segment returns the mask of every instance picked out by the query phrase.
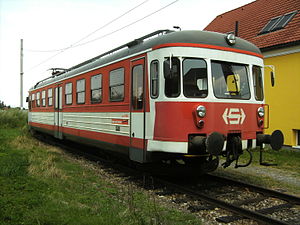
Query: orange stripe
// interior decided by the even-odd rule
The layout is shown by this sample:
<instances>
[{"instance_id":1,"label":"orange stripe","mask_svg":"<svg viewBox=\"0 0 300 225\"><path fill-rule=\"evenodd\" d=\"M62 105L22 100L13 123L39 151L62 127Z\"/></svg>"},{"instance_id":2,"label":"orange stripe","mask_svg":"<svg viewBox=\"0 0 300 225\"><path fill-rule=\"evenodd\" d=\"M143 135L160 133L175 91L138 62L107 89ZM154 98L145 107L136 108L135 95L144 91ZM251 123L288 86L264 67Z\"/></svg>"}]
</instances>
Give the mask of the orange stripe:
<instances>
[{"instance_id":1,"label":"orange stripe","mask_svg":"<svg viewBox=\"0 0 300 225\"><path fill-rule=\"evenodd\" d=\"M190 43L169 43L167 44L163 44L155 46L152 49L154 50L162 48L171 47L192 47L203 48L214 49L218 50L234 52L239 53L256 56L262 58L263 58L263 55L256 53L248 51L237 49L226 47L217 46L213 45L202 44Z\"/></svg>"}]
</instances>

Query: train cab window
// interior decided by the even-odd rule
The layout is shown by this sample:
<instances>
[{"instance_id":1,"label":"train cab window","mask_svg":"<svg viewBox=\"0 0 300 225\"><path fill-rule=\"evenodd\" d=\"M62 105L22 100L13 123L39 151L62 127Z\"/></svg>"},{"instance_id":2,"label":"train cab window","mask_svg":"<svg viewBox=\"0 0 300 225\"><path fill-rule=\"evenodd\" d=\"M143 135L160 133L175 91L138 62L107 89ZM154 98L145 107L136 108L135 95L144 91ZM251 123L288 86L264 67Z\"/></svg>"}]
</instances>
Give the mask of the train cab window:
<instances>
[{"instance_id":1,"label":"train cab window","mask_svg":"<svg viewBox=\"0 0 300 225\"><path fill-rule=\"evenodd\" d=\"M214 93L217 98L226 99L250 99L250 91L248 79L248 74L247 70L246 65L227 62L215 61L211 61L213 88Z\"/></svg>"},{"instance_id":2,"label":"train cab window","mask_svg":"<svg viewBox=\"0 0 300 225\"><path fill-rule=\"evenodd\" d=\"M40 92L37 92L36 97L36 106L39 107L40 107Z\"/></svg>"},{"instance_id":3,"label":"train cab window","mask_svg":"<svg viewBox=\"0 0 300 225\"><path fill-rule=\"evenodd\" d=\"M187 58L183 60L183 93L186 97L191 98L199 97L202 98L206 97L208 93L207 76L207 65L205 60L201 59L189 58Z\"/></svg>"},{"instance_id":4,"label":"train cab window","mask_svg":"<svg viewBox=\"0 0 300 225\"><path fill-rule=\"evenodd\" d=\"M102 75L100 74L91 77L91 103L100 103L102 100Z\"/></svg>"},{"instance_id":5,"label":"train cab window","mask_svg":"<svg viewBox=\"0 0 300 225\"><path fill-rule=\"evenodd\" d=\"M264 99L263 86L262 69L261 67L257 66L253 66L252 68L253 82L255 94L256 100L261 101Z\"/></svg>"},{"instance_id":6,"label":"train cab window","mask_svg":"<svg viewBox=\"0 0 300 225\"><path fill-rule=\"evenodd\" d=\"M45 107L46 105L46 92L44 89L42 92L42 106Z\"/></svg>"},{"instance_id":7,"label":"train cab window","mask_svg":"<svg viewBox=\"0 0 300 225\"><path fill-rule=\"evenodd\" d=\"M76 85L76 98L77 104L84 104L85 102L85 79L80 79L82 80L77 80Z\"/></svg>"},{"instance_id":8,"label":"train cab window","mask_svg":"<svg viewBox=\"0 0 300 225\"><path fill-rule=\"evenodd\" d=\"M67 105L71 105L72 103L72 83L67 83L65 86L65 104Z\"/></svg>"},{"instance_id":9,"label":"train cab window","mask_svg":"<svg viewBox=\"0 0 300 225\"><path fill-rule=\"evenodd\" d=\"M157 98L159 95L159 63L156 59L155 61L152 61L150 66L150 70L151 88L151 97L153 98Z\"/></svg>"},{"instance_id":10,"label":"train cab window","mask_svg":"<svg viewBox=\"0 0 300 225\"><path fill-rule=\"evenodd\" d=\"M168 97L178 97L180 94L180 60L176 57L172 57L171 60L168 57L164 62L164 67L165 87L165 95Z\"/></svg>"},{"instance_id":11,"label":"train cab window","mask_svg":"<svg viewBox=\"0 0 300 225\"><path fill-rule=\"evenodd\" d=\"M123 101L124 99L124 68L120 68L112 71L110 71L109 82L110 100L111 101Z\"/></svg>"},{"instance_id":12,"label":"train cab window","mask_svg":"<svg viewBox=\"0 0 300 225\"><path fill-rule=\"evenodd\" d=\"M47 95L48 99L48 106L52 106L53 104L53 89L51 88L49 89L48 90L48 97Z\"/></svg>"},{"instance_id":13,"label":"train cab window","mask_svg":"<svg viewBox=\"0 0 300 225\"><path fill-rule=\"evenodd\" d=\"M138 66L134 66L132 70L132 108L135 109L143 109L144 102L143 99L144 99L143 94L143 78L144 76L143 65L136 65Z\"/></svg>"}]
</instances>

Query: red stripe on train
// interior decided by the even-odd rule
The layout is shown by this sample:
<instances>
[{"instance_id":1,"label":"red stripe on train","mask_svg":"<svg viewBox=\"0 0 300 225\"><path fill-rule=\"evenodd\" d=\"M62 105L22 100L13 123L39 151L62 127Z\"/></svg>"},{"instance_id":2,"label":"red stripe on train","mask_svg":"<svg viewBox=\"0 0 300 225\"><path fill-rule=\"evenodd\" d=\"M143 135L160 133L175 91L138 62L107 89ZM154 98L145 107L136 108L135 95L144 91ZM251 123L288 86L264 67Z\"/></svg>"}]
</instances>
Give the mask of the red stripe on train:
<instances>
[{"instance_id":1,"label":"red stripe on train","mask_svg":"<svg viewBox=\"0 0 300 225\"><path fill-rule=\"evenodd\" d=\"M262 58L263 58L263 55L256 53L248 51L237 49L233 48L225 47L218 46L205 44L187 43L166 43L168 44L164 44L158 45L152 48L153 50L161 48L172 47L190 47L205 48L218 50L234 52L239 53L255 56Z\"/></svg>"}]
</instances>

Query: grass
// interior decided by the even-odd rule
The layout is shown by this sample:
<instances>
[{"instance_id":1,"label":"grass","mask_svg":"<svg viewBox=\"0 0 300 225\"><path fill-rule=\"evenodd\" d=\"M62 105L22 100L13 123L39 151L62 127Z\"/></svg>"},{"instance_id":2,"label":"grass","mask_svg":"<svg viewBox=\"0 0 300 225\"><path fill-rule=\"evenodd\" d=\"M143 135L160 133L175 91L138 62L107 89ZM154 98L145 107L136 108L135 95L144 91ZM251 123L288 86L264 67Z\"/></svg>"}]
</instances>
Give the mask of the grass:
<instances>
[{"instance_id":1,"label":"grass","mask_svg":"<svg viewBox=\"0 0 300 225\"><path fill-rule=\"evenodd\" d=\"M277 164L276 168L280 168L282 170L289 172L297 173L300 178L300 151L296 150L286 149L282 149L278 151L275 151L271 149L266 147L263 151L263 162L265 161L269 163ZM252 150L253 156L253 161L254 165L259 165L259 161L260 153L258 148ZM241 158L241 162L246 162L249 158L246 152Z\"/></svg>"},{"instance_id":2,"label":"grass","mask_svg":"<svg viewBox=\"0 0 300 225\"><path fill-rule=\"evenodd\" d=\"M45 224L49 225L54 224L90 224L125 224L200 224L199 219L192 215L160 206L156 201L155 196L140 190L131 185L121 186L114 183L102 176L97 166L80 159L74 159L59 149L42 143L31 137L26 130L26 112L13 111L0 113L0 205L0 224ZM4 116L8 117L7 122Z\"/></svg>"},{"instance_id":3,"label":"grass","mask_svg":"<svg viewBox=\"0 0 300 225\"><path fill-rule=\"evenodd\" d=\"M259 161L260 155L259 149L254 149L251 151L253 155L253 159L252 163L249 167L236 169L232 166L228 168L224 169L220 167L214 173L219 175L241 180L242 181L270 188L287 192L296 195L300 196L300 151L296 150L286 149L282 149L278 151L273 150L266 147L263 151L263 162L270 163L278 165L270 166L264 166L260 165ZM244 154L240 157L239 164L245 164L249 160L249 156L245 151Z\"/></svg>"}]
</instances>

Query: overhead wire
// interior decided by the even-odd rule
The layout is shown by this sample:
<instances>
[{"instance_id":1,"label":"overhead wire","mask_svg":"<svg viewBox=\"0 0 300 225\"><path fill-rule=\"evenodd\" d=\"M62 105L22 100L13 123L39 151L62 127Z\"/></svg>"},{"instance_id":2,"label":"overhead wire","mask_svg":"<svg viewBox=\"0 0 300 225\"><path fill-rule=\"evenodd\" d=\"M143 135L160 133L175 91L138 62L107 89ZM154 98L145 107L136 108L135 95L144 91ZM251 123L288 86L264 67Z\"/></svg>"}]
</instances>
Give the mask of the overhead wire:
<instances>
[{"instance_id":1,"label":"overhead wire","mask_svg":"<svg viewBox=\"0 0 300 225\"><path fill-rule=\"evenodd\" d=\"M180 0L175 0L170 3L156 10L149 14L124 26L106 34L99 37L83 43L79 44L73 44L72 46L59 50L55 50L59 52L52 56L44 60L38 64L30 68L29 71L34 69L39 66L50 60L58 55L71 48L73 48L85 45L101 39L111 35L122 30L135 24L157 13L174 4ZM92 35L92 33L93 33L97 32L95 31L88 35L84 37L86 37ZM100 28L96 30L100 30ZM142 4L141 2L140 6ZM149 0L145 0L147 1ZM136 6L135 8L137 8Z\"/></svg>"},{"instance_id":2,"label":"overhead wire","mask_svg":"<svg viewBox=\"0 0 300 225\"><path fill-rule=\"evenodd\" d=\"M139 7L144 4L150 0L146 0L141 3L130 9L119 16L110 21L102 26L98 28L92 32L86 35L80 39L69 46L64 48L51 50L39 50L25 49L26 51L31 52L56 52L68 49L74 47L76 47L76 43L77 44L89 37L95 33L111 24L128 14Z\"/></svg>"},{"instance_id":3,"label":"overhead wire","mask_svg":"<svg viewBox=\"0 0 300 225\"><path fill-rule=\"evenodd\" d=\"M174 1L159 9L139 19L122 27L111 32L99 37L89 41L79 44L73 47L77 47L80 46L85 45L98 40L113 34L124 29L133 25L153 15L161 11L166 8L180 0L174 0Z\"/></svg>"}]
</instances>

